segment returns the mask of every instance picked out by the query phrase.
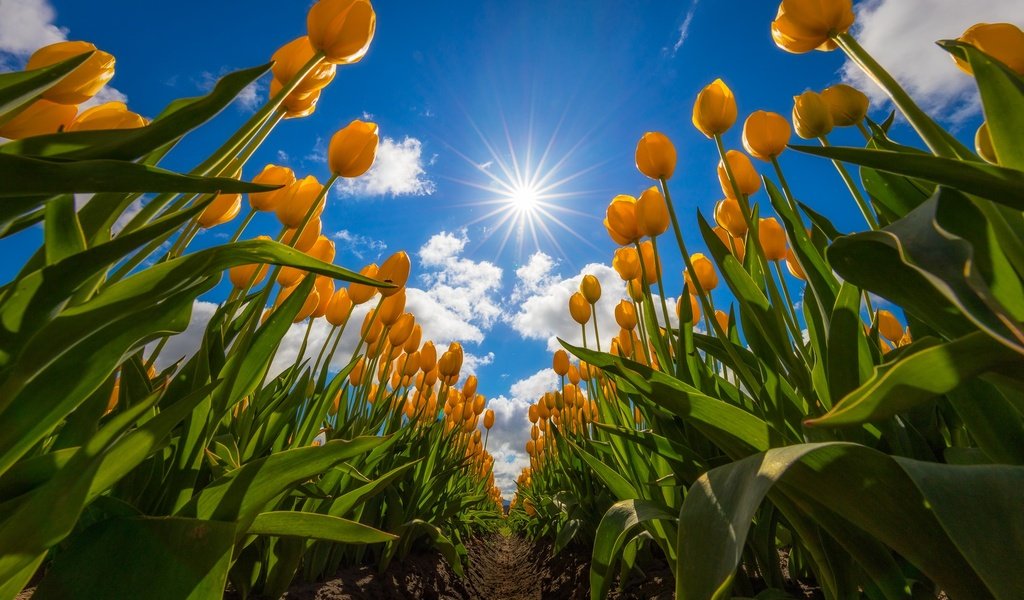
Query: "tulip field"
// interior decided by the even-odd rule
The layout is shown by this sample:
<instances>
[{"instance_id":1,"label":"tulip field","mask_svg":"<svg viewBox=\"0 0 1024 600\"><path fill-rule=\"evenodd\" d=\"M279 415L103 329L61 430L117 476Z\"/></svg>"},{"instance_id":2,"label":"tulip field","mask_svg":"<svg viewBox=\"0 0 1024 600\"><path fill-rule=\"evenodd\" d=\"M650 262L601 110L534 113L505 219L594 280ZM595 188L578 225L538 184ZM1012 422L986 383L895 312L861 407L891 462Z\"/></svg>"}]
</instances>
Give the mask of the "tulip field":
<instances>
[{"instance_id":1,"label":"tulip field","mask_svg":"<svg viewBox=\"0 0 1024 600\"><path fill-rule=\"evenodd\" d=\"M564 309L584 343L563 342L550 363L560 382L529 405L528 461L512 498L502 498L486 439L496 420L458 342L434 345L405 301L414 268L406 251L392 252L378 264L341 266L320 217L335 184L365 175L376 159L381 133L366 115L331 133L321 174L249 161L281 122L313 114L322 90L368 53L378 22L369 0L317 0L308 10L306 31L271 54L267 64L223 74L206 95L172 100L150 120L117 101L81 108L114 77L115 57L87 41L62 41L35 50L23 69L0 74L0 246L38 229L44 242L0 289L0 599L273 598L358 567L381 577L424 555L437 556L461 592L407 591L396 597L561 598L654 597L636 586L660 573L660 598L1024 599L1024 32L1011 23L979 24L939 46L977 85L985 120L971 144L943 128L852 35L852 0L783 0L769 29L780 52L841 51L885 92L895 109L882 121L868 117L869 96L846 84L798 93L789 116L760 110L732 93L725 72L693 98L673 98L707 141L698 151L717 159L722 198L708 214L682 207L672 175L687 167L665 133L637 131L634 158L649 189L592 202L617 250L606 258L626 291L612 324L596 318L602 283L588 274ZM179 172L160 165L166 154L269 73L269 98L232 135L194 156L192 170ZM863 218L855 230L837 229L814 191L787 183L787 157L809 155ZM231 282L191 356L158 368L169 339L192 321L194 304L223 280ZM566 556L580 560L582 577L556 593L534 568L557 572ZM298 360L279 372L270 367L295 323L306 331ZM490 554L518 556L512 585L492 583L509 565ZM864 143L833 146L828 135L845 127ZM196 236L212 228L224 234L214 246L196 248ZM359 333L355 352L338 351L344 332ZM309 336L315 322L330 324L326 342ZM253 226L259 213L276 217L274 230ZM727 148L723 134L742 131L742 147ZM681 273L662 268L668 256L684 265ZM912 136L889 137L896 121Z\"/></svg>"}]
</instances>

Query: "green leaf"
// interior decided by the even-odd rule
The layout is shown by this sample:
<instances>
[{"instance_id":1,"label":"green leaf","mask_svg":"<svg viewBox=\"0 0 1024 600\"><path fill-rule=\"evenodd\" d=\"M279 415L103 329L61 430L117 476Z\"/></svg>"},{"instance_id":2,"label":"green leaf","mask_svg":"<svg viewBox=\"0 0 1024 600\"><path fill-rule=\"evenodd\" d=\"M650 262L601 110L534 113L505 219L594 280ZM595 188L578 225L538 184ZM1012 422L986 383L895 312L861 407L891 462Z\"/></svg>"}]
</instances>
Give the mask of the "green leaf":
<instances>
[{"instance_id":1,"label":"green leaf","mask_svg":"<svg viewBox=\"0 0 1024 600\"><path fill-rule=\"evenodd\" d=\"M333 516L314 513L287 511L271 511L257 515L247 533L257 535L268 535L322 540L345 544L367 544L380 543L397 540L398 536L384 532L364 524Z\"/></svg>"},{"instance_id":2,"label":"green leaf","mask_svg":"<svg viewBox=\"0 0 1024 600\"><path fill-rule=\"evenodd\" d=\"M44 92L58 83L66 76L91 57L95 52L87 52L46 67L23 71L14 71L0 74L0 123L4 122L8 114L26 105Z\"/></svg>"},{"instance_id":3,"label":"green leaf","mask_svg":"<svg viewBox=\"0 0 1024 600\"><path fill-rule=\"evenodd\" d=\"M70 195L61 195L46 204L46 219L44 239L47 264L53 264L73 254L83 251L86 246L86 241L76 214L74 197Z\"/></svg>"},{"instance_id":4,"label":"green leaf","mask_svg":"<svg viewBox=\"0 0 1024 600\"><path fill-rule=\"evenodd\" d=\"M419 463L422 459L417 460L400 466L382 475L375 480L346 493L331 503L328 511L330 515L340 517L347 514L355 508L364 504L366 500L378 494L393 481L412 467Z\"/></svg>"},{"instance_id":5,"label":"green leaf","mask_svg":"<svg viewBox=\"0 0 1024 600\"><path fill-rule=\"evenodd\" d=\"M794 150L814 155L865 166L886 172L924 180L958 189L962 192L1019 210L1024 210L1024 172L1012 169L976 162L883 150L837 147L791 146Z\"/></svg>"},{"instance_id":6,"label":"green leaf","mask_svg":"<svg viewBox=\"0 0 1024 600\"><path fill-rule=\"evenodd\" d=\"M657 519L671 521L677 519L664 507L655 502L631 499L617 502L604 514L596 531L590 571L590 596L592 600L603 600L607 596L616 572L615 567L625 545L632 535L634 528L648 521Z\"/></svg>"},{"instance_id":7,"label":"green leaf","mask_svg":"<svg viewBox=\"0 0 1024 600\"><path fill-rule=\"evenodd\" d=\"M134 598L142 594L154 600L214 600L222 597L235 539L235 524L228 522L189 519L176 517L134 517L109 519L96 524L77 536L69 548L59 553L50 569L33 596L40 600L72 598Z\"/></svg>"}]
</instances>

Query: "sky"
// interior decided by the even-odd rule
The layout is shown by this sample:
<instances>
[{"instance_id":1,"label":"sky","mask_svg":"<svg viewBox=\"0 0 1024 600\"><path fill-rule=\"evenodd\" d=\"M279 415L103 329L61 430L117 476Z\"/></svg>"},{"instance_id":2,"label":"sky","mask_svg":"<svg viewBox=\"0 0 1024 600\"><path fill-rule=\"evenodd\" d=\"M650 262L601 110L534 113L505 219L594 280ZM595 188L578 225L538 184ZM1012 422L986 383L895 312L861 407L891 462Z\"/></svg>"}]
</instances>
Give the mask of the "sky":
<instances>
[{"instance_id":1,"label":"sky","mask_svg":"<svg viewBox=\"0 0 1024 600\"><path fill-rule=\"evenodd\" d=\"M645 131L662 131L674 141L680 159L670 186L691 252L704 250L694 218L698 209L708 217L722 195L715 172L716 150L689 122L697 91L720 76L736 94L741 119L725 136L726 147L739 149L742 118L757 109L790 115L793 95L847 81L872 97L871 116L881 121L891 108L883 94L838 52L790 55L775 47L769 34L776 2L692 0L633 0L626 2L507 0L501 2L377 0L377 35L362 62L341 68L311 117L282 122L243 172L249 177L271 162L326 180L325 144L336 130L356 118L378 122L382 139L375 165L365 177L341 182L331 193L322 222L339 249L335 263L356 269L404 249L413 260L407 303L429 337L441 344L460 339L467 353L464 374L475 373L498 418L488 440L498 484L508 496L521 467L526 466L527 406L556 382L550 363L557 336L579 344L579 329L567 316L567 300L585 273L597 275L605 291L597 310L605 345L615 332L613 308L625 291L609 265L615 246L600 223L609 200L618 193L637 195L652 184L632 163L635 143ZM306 1L144 3L124 0L0 0L0 71L18 69L35 48L63 39L88 40L117 57L117 74L95 101L124 100L135 112L152 117L174 98L203 94L226 72L265 63L279 46L305 33ZM973 83L933 41L957 37L974 22L1024 22L1024 8L1015 0L860 0L853 33L932 115L967 142L982 119ZM842 232L865 228L835 169L821 160L787 151L780 160L796 196L833 220ZM213 121L188 136L161 165L187 172L266 101L268 81L262 78ZM226 281L196 303L188 331L172 339L162 357L170 362L194 350L207 319L229 290ZM0 280L8 281L41 241L41 229L33 228L0 242ZM681 260L670 237L661 244L668 289L679 294ZM283 342L275 367L282 368L294 361L304 329L296 325ZM229 224L203 232L190 248L197 249L225 242L236 226ZM261 214L243 237L278 231L273 218ZM863 143L855 130L835 130L832 144ZM892 135L904 143L920 145L912 131L898 121ZM356 340L345 338L335 364L346 363ZM327 334L322 322L312 329L312 348ZM728 292L715 290L716 306L728 305ZM516 200L539 197L531 210ZM763 191L752 200L767 203Z\"/></svg>"}]
</instances>

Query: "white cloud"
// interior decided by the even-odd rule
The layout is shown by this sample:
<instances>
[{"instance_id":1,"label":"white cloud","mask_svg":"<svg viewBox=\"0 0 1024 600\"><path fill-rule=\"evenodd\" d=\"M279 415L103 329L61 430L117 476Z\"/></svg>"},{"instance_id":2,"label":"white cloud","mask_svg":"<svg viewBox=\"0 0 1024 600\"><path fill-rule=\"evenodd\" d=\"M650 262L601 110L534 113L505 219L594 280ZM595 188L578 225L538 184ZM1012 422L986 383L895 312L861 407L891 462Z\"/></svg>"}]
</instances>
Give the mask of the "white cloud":
<instances>
[{"instance_id":1,"label":"white cloud","mask_svg":"<svg viewBox=\"0 0 1024 600\"><path fill-rule=\"evenodd\" d=\"M958 38L970 25L981 22L1012 22L1018 25L1024 24L1024 17L1018 0L865 0L855 5L857 17L853 32L859 41L907 90L925 110L955 124L981 111L974 81L955 66L949 54L934 44L937 40ZM848 61L841 70L843 79L868 93L874 104L884 103L888 96L855 65Z\"/></svg>"},{"instance_id":2,"label":"white cloud","mask_svg":"<svg viewBox=\"0 0 1024 600\"><path fill-rule=\"evenodd\" d=\"M380 196L389 195L393 197L407 195L422 196L432 194L435 190L435 185L426 175L422 153L422 141L406 136L400 143L386 136L380 142L374 164L366 174L354 179L344 179L338 186L339 193L346 196Z\"/></svg>"},{"instance_id":3,"label":"white cloud","mask_svg":"<svg viewBox=\"0 0 1024 600\"><path fill-rule=\"evenodd\" d=\"M342 250L346 250L352 254L360 260L364 259L367 253L372 254L372 258L375 260L381 256L382 252L387 249L387 245L384 241L371 238L371 237L351 232L345 228L336 232L331 236Z\"/></svg>"},{"instance_id":4,"label":"white cloud","mask_svg":"<svg viewBox=\"0 0 1024 600\"><path fill-rule=\"evenodd\" d=\"M488 352L484 355L478 355L470 353L464 353L463 365L461 374L464 378L470 375L477 375L481 367L489 365L494 362L495 356L493 352Z\"/></svg>"},{"instance_id":5,"label":"white cloud","mask_svg":"<svg viewBox=\"0 0 1024 600\"><path fill-rule=\"evenodd\" d=\"M267 91L267 87L261 80L256 80L243 88L235 98L232 103L244 112L254 112L261 104ZM211 91L215 86L221 77L232 71L228 67L223 67L216 74L208 71L201 72L199 80L195 83L202 91L207 92Z\"/></svg>"},{"instance_id":6,"label":"white cloud","mask_svg":"<svg viewBox=\"0 0 1024 600\"><path fill-rule=\"evenodd\" d=\"M419 278L424 285L426 295L440 307L465 324L488 330L503 313L497 294L501 286L503 269L488 261L475 261L461 256L469 240L466 231L456 233L441 232L431 237L420 249L418 254L421 264L426 270Z\"/></svg>"},{"instance_id":7,"label":"white cloud","mask_svg":"<svg viewBox=\"0 0 1024 600\"><path fill-rule=\"evenodd\" d=\"M58 42L67 40L68 29L54 25L57 14L48 0L1 0L0 5L0 70L10 70L22 68L27 57L41 47ZM82 109L105 102L114 101L127 102L127 97L122 93L108 84L96 96L83 104Z\"/></svg>"},{"instance_id":8,"label":"white cloud","mask_svg":"<svg viewBox=\"0 0 1024 600\"><path fill-rule=\"evenodd\" d=\"M672 49L672 55L674 56L678 52L685 42L688 37L690 28L699 2L699 0L692 0L691 4L678 30L678 37Z\"/></svg>"}]
</instances>

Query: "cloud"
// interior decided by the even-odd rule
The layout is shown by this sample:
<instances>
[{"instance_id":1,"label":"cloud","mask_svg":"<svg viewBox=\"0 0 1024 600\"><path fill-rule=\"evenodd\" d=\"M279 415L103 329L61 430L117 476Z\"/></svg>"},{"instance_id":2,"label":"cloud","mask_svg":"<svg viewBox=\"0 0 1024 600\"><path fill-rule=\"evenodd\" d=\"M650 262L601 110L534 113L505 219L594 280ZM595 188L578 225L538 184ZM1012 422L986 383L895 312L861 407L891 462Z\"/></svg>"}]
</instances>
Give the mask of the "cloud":
<instances>
[{"instance_id":1,"label":"cloud","mask_svg":"<svg viewBox=\"0 0 1024 600\"><path fill-rule=\"evenodd\" d=\"M422 141L407 136L399 142L386 136L380 142L374 164L366 174L354 179L345 179L336 187L342 196L382 196L389 195L393 197L406 195L419 196L430 195L436 190L435 185L426 175L422 151Z\"/></svg>"},{"instance_id":2,"label":"cloud","mask_svg":"<svg viewBox=\"0 0 1024 600\"><path fill-rule=\"evenodd\" d=\"M681 48L689 36L690 27L692 23L699 1L700 0L692 0L689 8L678 30L678 37L672 48L672 55L674 56Z\"/></svg>"},{"instance_id":3,"label":"cloud","mask_svg":"<svg viewBox=\"0 0 1024 600\"><path fill-rule=\"evenodd\" d=\"M379 258L382 252L387 249L387 245L384 241L375 239L343 229L331 235L340 249L346 250L360 260L364 259L366 253L371 253L374 259Z\"/></svg>"},{"instance_id":4,"label":"cloud","mask_svg":"<svg viewBox=\"0 0 1024 600\"><path fill-rule=\"evenodd\" d=\"M865 0L855 5L857 17L853 32L859 41L907 90L925 110L955 124L980 113L980 105L973 79L962 72L955 66L949 54L934 44L936 40L957 38L971 25L981 22L1012 22L1022 26L1024 22L1018 0ZM843 80L864 90L875 104L886 103L888 98L880 88L852 62L848 61L840 70Z\"/></svg>"},{"instance_id":5,"label":"cloud","mask_svg":"<svg viewBox=\"0 0 1024 600\"><path fill-rule=\"evenodd\" d=\"M243 88L234 99L232 103L241 110L245 112L254 112L262 103L267 92L267 86L261 80L256 80ZM208 92L212 90L221 77L231 72L231 68L223 67L216 73L207 71L201 72L199 80L195 83L201 91Z\"/></svg>"},{"instance_id":6,"label":"cloud","mask_svg":"<svg viewBox=\"0 0 1024 600\"><path fill-rule=\"evenodd\" d=\"M47 45L67 40L68 29L54 25L57 14L48 0L3 0L0 4L0 70L10 70L23 68L25 61L36 50ZM114 101L127 102L127 97L122 93L108 84L96 96L83 104L82 109L105 102Z\"/></svg>"}]
</instances>

